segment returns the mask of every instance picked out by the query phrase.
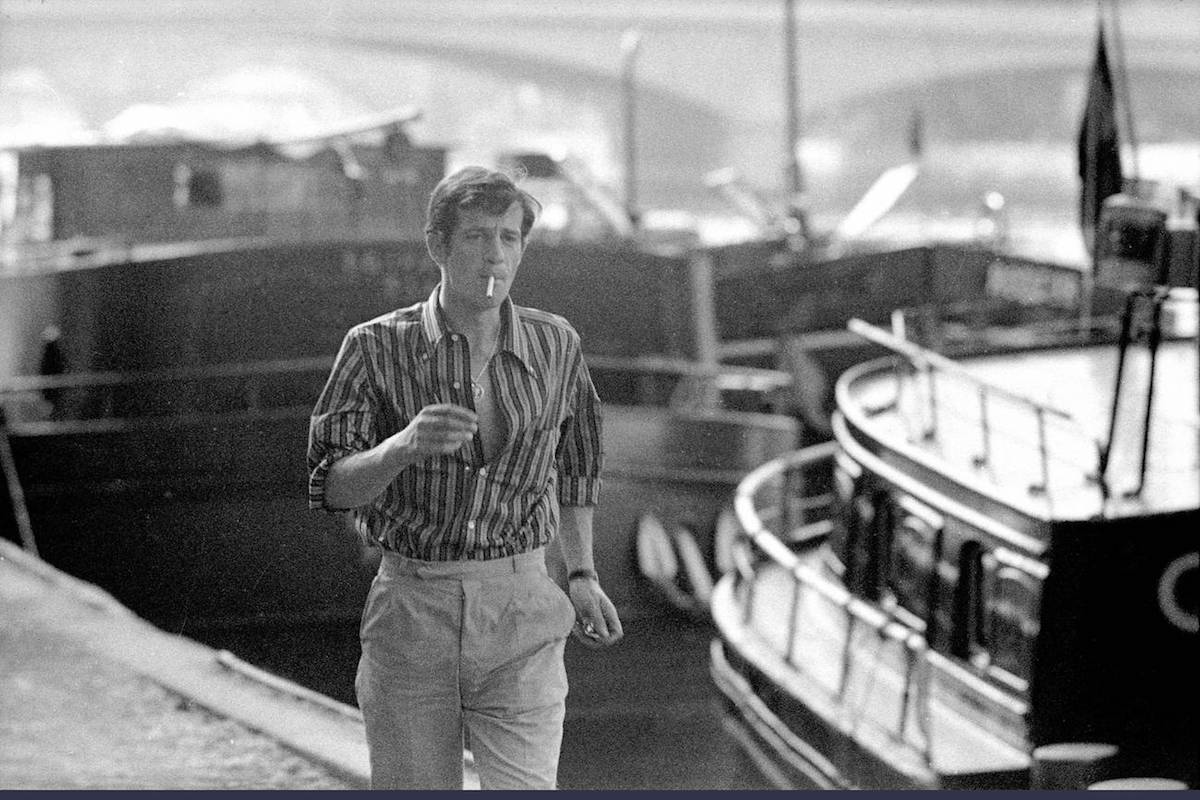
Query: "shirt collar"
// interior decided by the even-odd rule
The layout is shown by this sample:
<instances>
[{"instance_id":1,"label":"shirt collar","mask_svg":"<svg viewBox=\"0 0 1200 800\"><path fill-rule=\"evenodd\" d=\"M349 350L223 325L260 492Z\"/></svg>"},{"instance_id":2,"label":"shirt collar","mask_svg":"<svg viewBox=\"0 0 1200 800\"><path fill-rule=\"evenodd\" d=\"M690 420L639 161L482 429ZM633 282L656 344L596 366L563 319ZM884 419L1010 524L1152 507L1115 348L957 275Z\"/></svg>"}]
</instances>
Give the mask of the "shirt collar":
<instances>
[{"instance_id":1,"label":"shirt collar","mask_svg":"<svg viewBox=\"0 0 1200 800\"><path fill-rule=\"evenodd\" d=\"M515 356L528 368L529 360L529 344L515 307L510 298L506 296L500 308L501 328L497 350L507 350ZM443 336L450 332L439 302L441 284L439 283L422 306L421 315L421 328L429 347L436 346Z\"/></svg>"}]
</instances>

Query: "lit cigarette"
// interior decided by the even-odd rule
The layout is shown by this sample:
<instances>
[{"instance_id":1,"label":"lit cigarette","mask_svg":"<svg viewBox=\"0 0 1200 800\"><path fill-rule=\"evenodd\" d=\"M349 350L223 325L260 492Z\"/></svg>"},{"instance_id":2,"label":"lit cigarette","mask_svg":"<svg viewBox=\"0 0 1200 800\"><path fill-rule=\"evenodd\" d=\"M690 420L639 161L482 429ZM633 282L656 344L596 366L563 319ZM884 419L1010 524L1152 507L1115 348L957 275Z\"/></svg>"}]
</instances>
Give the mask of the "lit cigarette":
<instances>
[{"instance_id":1,"label":"lit cigarette","mask_svg":"<svg viewBox=\"0 0 1200 800\"><path fill-rule=\"evenodd\" d=\"M494 276L490 276L488 282L486 292L486 298L492 298L494 294L495 280Z\"/></svg>"}]
</instances>

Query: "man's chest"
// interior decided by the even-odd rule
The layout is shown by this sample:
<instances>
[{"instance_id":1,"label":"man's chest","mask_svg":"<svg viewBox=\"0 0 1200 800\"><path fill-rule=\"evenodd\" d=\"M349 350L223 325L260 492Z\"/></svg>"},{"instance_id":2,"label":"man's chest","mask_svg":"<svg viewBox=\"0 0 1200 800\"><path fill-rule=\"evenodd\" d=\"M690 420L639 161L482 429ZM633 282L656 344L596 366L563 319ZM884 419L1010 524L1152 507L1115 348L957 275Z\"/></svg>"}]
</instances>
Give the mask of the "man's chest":
<instances>
[{"instance_id":1,"label":"man's chest","mask_svg":"<svg viewBox=\"0 0 1200 800\"><path fill-rule=\"evenodd\" d=\"M510 353L497 353L480 376L472 375L470 362L464 355L453 354L412 359L405 369L396 370L391 376L385 374L381 402L386 405L398 429L403 427L425 406L440 403L450 403L473 409L479 416L480 435L485 453L492 454L509 442L534 433L556 430L570 413L571 396L561 371L553 368L531 369Z\"/></svg>"}]
</instances>

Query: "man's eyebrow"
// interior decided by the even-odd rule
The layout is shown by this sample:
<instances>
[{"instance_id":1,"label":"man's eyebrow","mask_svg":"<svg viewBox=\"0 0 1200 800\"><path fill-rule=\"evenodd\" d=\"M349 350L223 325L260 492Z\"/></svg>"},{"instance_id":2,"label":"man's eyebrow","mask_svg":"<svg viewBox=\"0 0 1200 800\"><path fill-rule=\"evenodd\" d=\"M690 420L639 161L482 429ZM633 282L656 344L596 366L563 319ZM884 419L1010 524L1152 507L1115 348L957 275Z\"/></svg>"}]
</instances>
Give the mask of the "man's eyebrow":
<instances>
[{"instance_id":1,"label":"man's eyebrow","mask_svg":"<svg viewBox=\"0 0 1200 800\"><path fill-rule=\"evenodd\" d=\"M519 225L511 225L513 226L498 224L476 223L466 225L460 229L464 232L476 232L487 233L499 229L501 232L518 234L522 233Z\"/></svg>"}]
</instances>

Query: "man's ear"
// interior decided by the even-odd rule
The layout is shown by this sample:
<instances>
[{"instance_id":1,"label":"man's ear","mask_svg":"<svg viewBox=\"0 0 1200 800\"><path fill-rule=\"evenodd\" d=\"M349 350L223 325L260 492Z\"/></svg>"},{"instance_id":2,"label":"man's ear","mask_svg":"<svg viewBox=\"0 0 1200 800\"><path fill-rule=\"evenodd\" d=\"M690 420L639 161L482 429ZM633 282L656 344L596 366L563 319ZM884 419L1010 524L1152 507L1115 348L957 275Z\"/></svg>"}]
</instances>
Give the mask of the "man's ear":
<instances>
[{"instance_id":1,"label":"man's ear","mask_svg":"<svg viewBox=\"0 0 1200 800\"><path fill-rule=\"evenodd\" d=\"M425 239L428 252L434 262L440 267L444 266L444 263L448 254L448 247L439 232L433 231L426 233Z\"/></svg>"}]
</instances>

